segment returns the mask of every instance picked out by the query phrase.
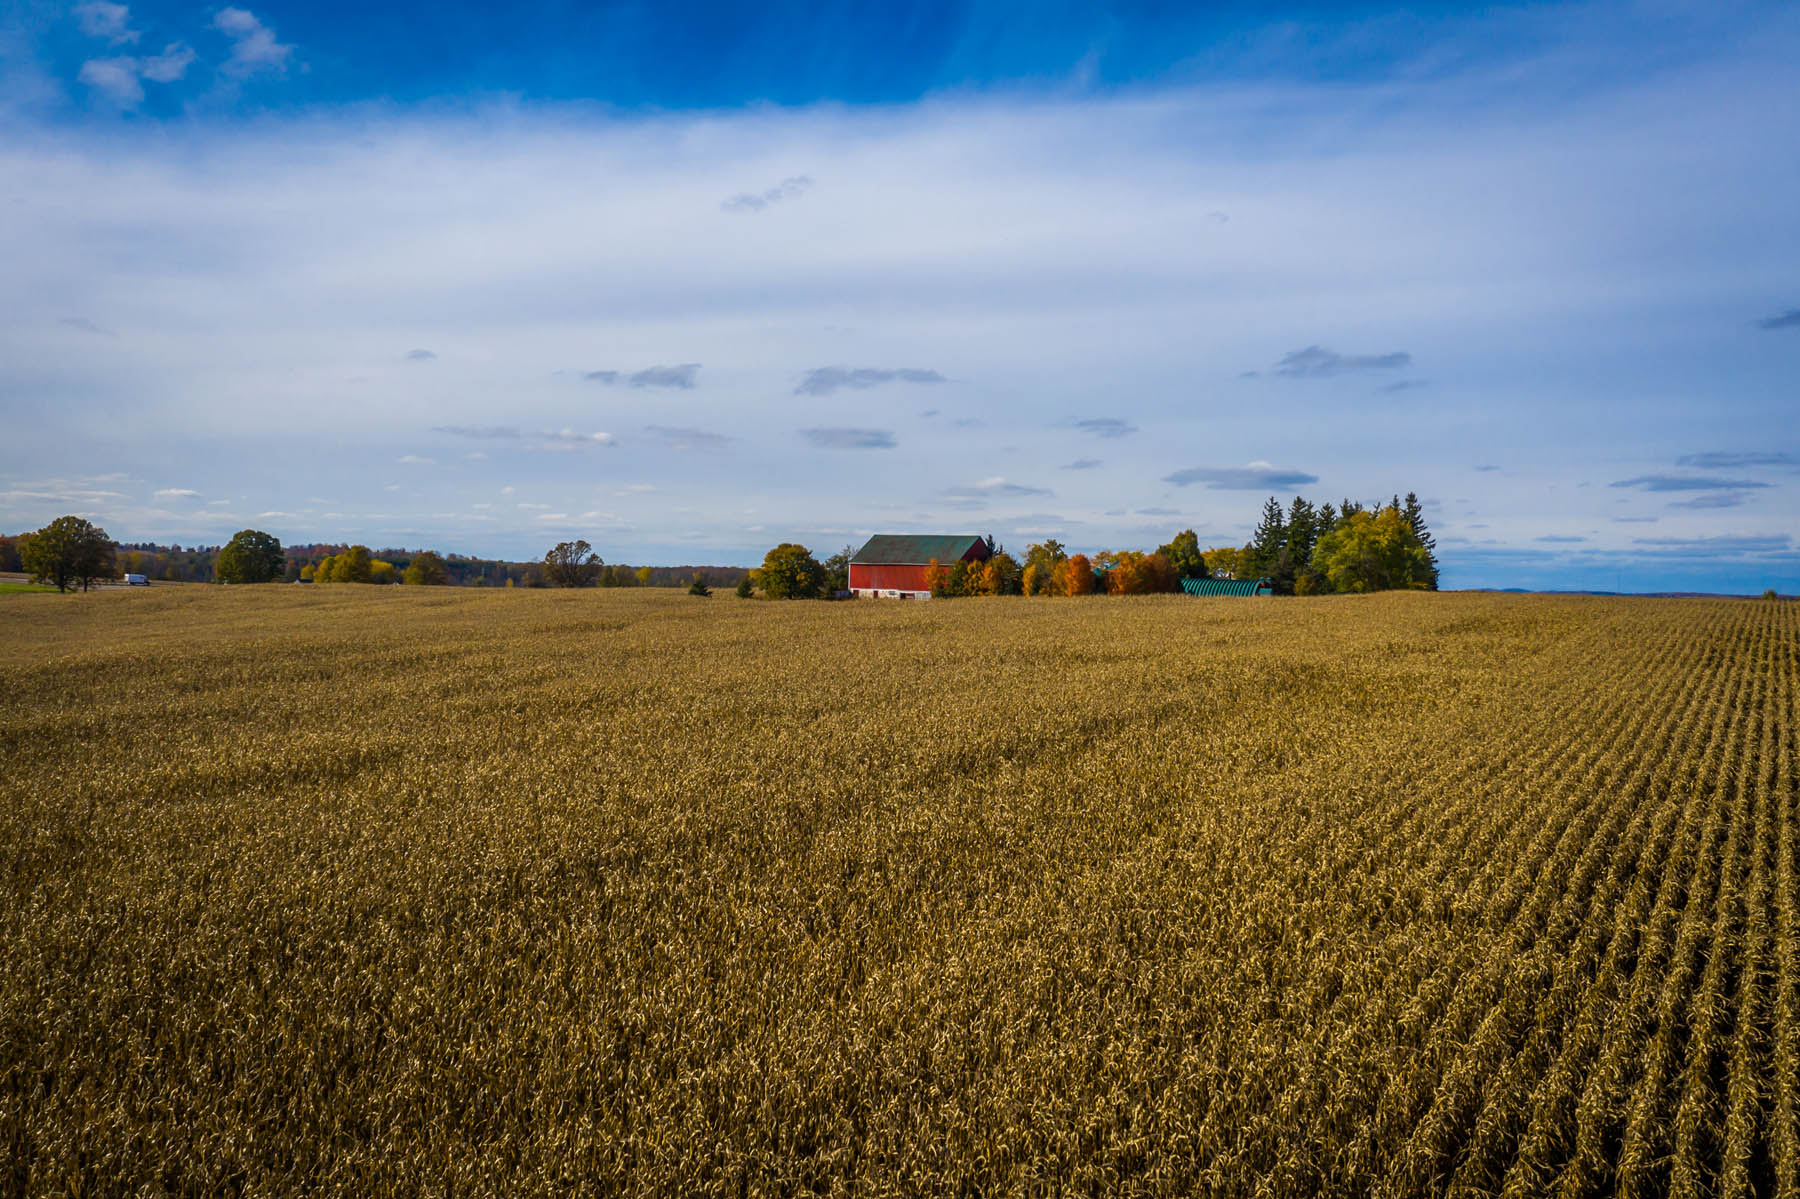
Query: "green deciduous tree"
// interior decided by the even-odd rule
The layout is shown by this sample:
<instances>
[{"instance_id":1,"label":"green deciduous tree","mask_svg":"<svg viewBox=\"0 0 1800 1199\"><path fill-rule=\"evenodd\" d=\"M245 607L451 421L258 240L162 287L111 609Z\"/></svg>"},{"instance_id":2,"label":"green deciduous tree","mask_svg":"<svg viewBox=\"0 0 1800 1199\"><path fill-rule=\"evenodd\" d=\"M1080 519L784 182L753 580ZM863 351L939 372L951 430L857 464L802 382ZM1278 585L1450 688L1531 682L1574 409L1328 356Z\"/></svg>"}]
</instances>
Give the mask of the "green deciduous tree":
<instances>
[{"instance_id":1,"label":"green deciduous tree","mask_svg":"<svg viewBox=\"0 0 1800 1199\"><path fill-rule=\"evenodd\" d=\"M551 585L561 587L590 587L597 579L604 564L600 557L584 539L559 543L544 555L542 575Z\"/></svg>"},{"instance_id":2,"label":"green deciduous tree","mask_svg":"<svg viewBox=\"0 0 1800 1199\"><path fill-rule=\"evenodd\" d=\"M219 552L214 563L215 576L222 582L236 584L267 583L281 577L285 569L285 560L280 541L268 533L247 528L236 533Z\"/></svg>"},{"instance_id":3,"label":"green deciduous tree","mask_svg":"<svg viewBox=\"0 0 1800 1199\"><path fill-rule=\"evenodd\" d=\"M58 518L29 536L20 549L21 565L37 581L54 585L60 593L78 585L84 592L98 579L110 577L114 568L114 544L103 529L80 517L69 515Z\"/></svg>"},{"instance_id":4,"label":"green deciduous tree","mask_svg":"<svg viewBox=\"0 0 1800 1199\"><path fill-rule=\"evenodd\" d=\"M758 573L759 582L766 597L774 599L800 599L817 598L822 592L825 582L825 570L804 546L794 543L783 543L769 551Z\"/></svg>"},{"instance_id":5,"label":"green deciduous tree","mask_svg":"<svg viewBox=\"0 0 1800 1199\"><path fill-rule=\"evenodd\" d=\"M1187 529L1175 535L1170 542L1158 548L1156 552L1165 558L1177 579L1208 577L1209 573L1205 558L1199 546L1196 532L1192 529Z\"/></svg>"},{"instance_id":6,"label":"green deciduous tree","mask_svg":"<svg viewBox=\"0 0 1800 1199\"><path fill-rule=\"evenodd\" d=\"M408 565L403 575L403 584L415 586L432 586L445 585L448 581L445 563L439 555L431 551L422 551L414 557Z\"/></svg>"},{"instance_id":7,"label":"green deciduous tree","mask_svg":"<svg viewBox=\"0 0 1800 1199\"><path fill-rule=\"evenodd\" d=\"M825 589L828 594L849 590L849 563L855 552L854 547L847 545L821 563L825 571Z\"/></svg>"},{"instance_id":8,"label":"green deciduous tree","mask_svg":"<svg viewBox=\"0 0 1800 1199\"><path fill-rule=\"evenodd\" d=\"M1361 509L1320 540L1314 552L1313 566L1335 592L1359 592L1428 587L1433 575L1429 554L1407 522L1400 508L1389 506L1374 514Z\"/></svg>"}]
</instances>

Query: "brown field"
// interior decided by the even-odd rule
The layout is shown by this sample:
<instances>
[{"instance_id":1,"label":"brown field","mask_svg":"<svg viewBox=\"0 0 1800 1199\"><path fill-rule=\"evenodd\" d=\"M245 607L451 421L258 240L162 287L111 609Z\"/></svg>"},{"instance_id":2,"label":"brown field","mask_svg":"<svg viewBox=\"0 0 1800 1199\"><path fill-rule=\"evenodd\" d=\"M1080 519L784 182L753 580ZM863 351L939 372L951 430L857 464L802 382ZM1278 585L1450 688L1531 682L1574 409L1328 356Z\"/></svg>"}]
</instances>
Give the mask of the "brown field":
<instances>
[{"instance_id":1,"label":"brown field","mask_svg":"<svg viewBox=\"0 0 1800 1199\"><path fill-rule=\"evenodd\" d=\"M345 587L169 588L0 601L0 1193L268 1193L1729 1195L1800 1193L1800 953L1795 802L1800 603L1405 594L1314 600L1091 599L781 605L651 591L491 592Z\"/></svg>"}]
</instances>

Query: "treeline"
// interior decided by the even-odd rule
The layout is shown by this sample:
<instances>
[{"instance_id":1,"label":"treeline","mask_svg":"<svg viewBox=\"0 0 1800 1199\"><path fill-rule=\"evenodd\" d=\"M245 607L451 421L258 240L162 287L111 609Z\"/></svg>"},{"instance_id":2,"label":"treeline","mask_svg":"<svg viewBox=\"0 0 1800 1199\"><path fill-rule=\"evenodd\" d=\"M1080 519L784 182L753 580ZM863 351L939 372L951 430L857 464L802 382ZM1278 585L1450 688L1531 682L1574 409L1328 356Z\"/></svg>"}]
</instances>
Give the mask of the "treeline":
<instances>
[{"instance_id":1,"label":"treeline","mask_svg":"<svg viewBox=\"0 0 1800 1199\"><path fill-rule=\"evenodd\" d=\"M543 562L520 562L390 547L381 549L337 543L317 543L283 546L274 537L257 530L243 530L225 545L184 545L146 542L114 543L97 528L94 535L80 535L105 549L90 549L90 559L105 558L89 582L112 580L134 573L153 581L199 583L354 581L374 584L416 582L436 585L539 588L557 585ZM633 566L623 563L600 563L589 585L604 587L689 587L696 574L715 584L734 585L748 572L745 568L725 566ZM0 536L0 573L30 572L23 555L34 532ZM55 521L36 534L62 526Z\"/></svg>"},{"instance_id":2,"label":"treeline","mask_svg":"<svg viewBox=\"0 0 1800 1199\"><path fill-rule=\"evenodd\" d=\"M1243 579L1267 578L1276 594L1295 595L1368 592L1395 589L1438 589L1436 547L1415 492L1402 498L1396 494L1389 503L1364 505L1346 498L1337 506L1328 502L1317 505L1297 495L1285 508L1271 495L1249 542L1240 547L1219 547L1204 552L1208 571L1220 577Z\"/></svg>"},{"instance_id":3,"label":"treeline","mask_svg":"<svg viewBox=\"0 0 1800 1199\"><path fill-rule=\"evenodd\" d=\"M985 537L987 557L982 561L927 562L925 573L933 597L1133 595L1179 592L1185 579L1267 580L1275 595L1311 595L1405 589L1437 590L1439 576L1434 543L1416 493L1381 504L1313 502L1297 495L1287 507L1270 496L1249 543L1202 550L1195 530L1184 530L1153 551L1109 550L1090 555L1071 553L1054 538L1029 545L1022 558L1010 554L990 535ZM768 552L763 565L741 583L737 594L748 597L756 587L768 598L829 598L846 592L852 547L847 546L821 563L804 546L786 542Z\"/></svg>"}]
</instances>

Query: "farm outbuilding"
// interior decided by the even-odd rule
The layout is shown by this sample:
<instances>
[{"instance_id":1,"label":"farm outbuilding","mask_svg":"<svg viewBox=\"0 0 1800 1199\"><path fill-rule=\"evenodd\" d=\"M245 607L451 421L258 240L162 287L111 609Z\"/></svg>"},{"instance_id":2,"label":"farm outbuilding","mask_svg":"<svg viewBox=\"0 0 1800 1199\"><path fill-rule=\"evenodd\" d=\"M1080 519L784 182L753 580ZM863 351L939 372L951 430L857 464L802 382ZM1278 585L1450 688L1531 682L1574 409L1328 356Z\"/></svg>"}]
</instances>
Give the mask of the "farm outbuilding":
<instances>
[{"instance_id":1,"label":"farm outbuilding","mask_svg":"<svg viewBox=\"0 0 1800 1199\"><path fill-rule=\"evenodd\" d=\"M1181 580L1181 588L1184 594L1192 596L1264 596L1273 594L1270 580L1266 578L1247 580L1212 578L1201 579L1187 578Z\"/></svg>"},{"instance_id":2,"label":"farm outbuilding","mask_svg":"<svg viewBox=\"0 0 1800 1199\"><path fill-rule=\"evenodd\" d=\"M989 553L985 539L974 535L874 535L852 558L849 565L849 590L858 598L930 598L930 587L927 566L933 560L946 567L957 561L984 561Z\"/></svg>"}]
</instances>

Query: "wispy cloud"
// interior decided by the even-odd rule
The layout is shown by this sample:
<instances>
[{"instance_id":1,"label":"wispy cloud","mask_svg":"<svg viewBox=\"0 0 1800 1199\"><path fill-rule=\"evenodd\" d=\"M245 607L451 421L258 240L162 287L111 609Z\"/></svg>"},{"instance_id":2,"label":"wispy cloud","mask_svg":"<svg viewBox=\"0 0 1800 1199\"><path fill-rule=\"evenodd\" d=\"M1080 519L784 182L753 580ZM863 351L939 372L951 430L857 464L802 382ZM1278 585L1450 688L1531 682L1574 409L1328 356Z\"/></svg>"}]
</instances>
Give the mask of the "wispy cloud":
<instances>
[{"instance_id":1,"label":"wispy cloud","mask_svg":"<svg viewBox=\"0 0 1800 1199\"><path fill-rule=\"evenodd\" d=\"M115 336L112 332L86 317L74 316L59 317L58 323L64 326L99 336L108 337Z\"/></svg>"},{"instance_id":2,"label":"wispy cloud","mask_svg":"<svg viewBox=\"0 0 1800 1199\"><path fill-rule=\"evenodd\" d=\"M1265 462L1258 461L1237 468L1198 467L1179 470L1163 477L1163 481L1179 486L1205 484L1210 490L1268 490L1316 484L1319 476L1301 470L1277 467Z\"/></svg>"},{"instance_id":3,"label":"wispy cloud","mask_svg":"<svg viewBox=\"0 0 1800 1199\"><path fill-rule=\"evenodd\" d=\"M1753 480L1712 476L1696 476L1651 474L1614 482L1609 485L1615 488L1639 488L1651 492L1715 491L1768 488L1770 484Z\"/></svg>"},{"instance_id":4,"label":"wispy cloud","mask_svg":"<svg viewBox=\"0 0 1800 1199\"><path fill-rule=\"evenodd\" d=\"M1115 418L1091 418L1075 421L1075 428L1085 433L1104 438L1120 438L1136 432L1137 428L1126 420Z\"/></svg>"},{"instance_id":5,"label":"wispy cloud","mask_svg":"<svg viewBox=\"0 0 1800 1199\"><path fill-rule=\"evenodd\" d=\"M491 426L481 427L453 425L451 426L434 426L431 431L464 438L491 440L517 439L520 435L519 429L512 426Z\"/></svg>"},{"instance_id":6,"label":"wispy cloud","mask_svg":"<svg viewBox=\"0 0 1800 1199\"><path fill-rule=\"evenodd\" d=\"M406 454L396 459L397 463L409 465L436 465L436 459L413 454Z\"/></svg>"},{"instance_id":7,"label":"wispy cloud","mask_svg":"<svg viewBox=\"0 0 1800 1199\"><path fill-rule=\"evenodd\" d=\"M660 440L665 447L676 451L715 450L725 447L732 440L727 436L693 427L675 427L656 425L645 426L645 432Z\"/></svg>"},{"instance_id":8,"label":"wispy cloud","mask_svg":"<svg viewBox=\"0 0 1800 1199\"><path fill-rule=\"evenodd\" d=\"M814 182L809 176L801 175L788 177L775 186L759 192L743 192L732 196L721 202L721 207L724 211L734 213L751 213L763 211L772 205L801 196Z\"/></svg>"},{"instance_id":9,"label":"wispy cloud","mask_svg":"<svg viewBox=\"0 0 1800 1199\"><path fill-rule=\"evenodd\" d=\"M890 368L828 366L809 370L794 390L795 394L822 396L831 394L843 388L864 389L891 382L902 382L918 384L933 384L946 382L945 377L936 370L910 367Z\"/></svg>"},{"instance_id":10,"label":"wispy cloud","mask_svg":"<svg viewBox=\"0 0 1800 1199\"><path fill-rule=\"evenodd\" d=\"M1709 510L1741 507L1749 502L1750 497L1742 491L1719 491L1703 493L1684 500L1672 501L1667 506L1671 508L1701 510Z\"/></svg>"},{"instance_id":11,"label":"wispy cloud","mask_svg":"<svg viewBox=\"0 0 1800 1199\"><path fill-rule=\"evenodd\" d=\"M1584 536L1567 535L1543 535L1535 538L1535 542L1555 544L1571 544L1587 542L1588 538Z\"/></svg>"},{"instance_id":12,"label":"wispy cloud","mask_svg":"<svg viewBox=\"0 0 1800 1199\"><path fill-rule=\"evenodd\" d=\"M221 68L222 73L241 78L264 72L277 73L284 71L293 51L293 45L278 43L273 32L248 10L227 6L214 16L213 27L231 39L233 43L232 55Z\"/></svg>"},{"instance_id":13,"label":"wispy cloud","mask_svg":"<svg viewBox=\"0 0 1800 1199\"><path fill-rule=\"evenodd\" d=\"M1800 308L1786 310L1779 314L1757 321L1758 327L1764 330L1776 330L1790 328L1800 328Z\"/></svg>"},{"instance_id":14,"label":"wispy cloud","mask_svg":"<svg viewBox=\"0 0 1800 1199\"><path fill-rule=\"evenodd\" d=\"M834 427L822 427L803 429L800 434L815 446L828 449L843 450L891 449L897 445L894 433L882 430Z\"/></svg>"},{"instance_id":15,"label":"wispy cloud","mask_svg":"<svg viewBox=\"0 0 1800 1199\"><path fill-rule=\"evenodd\" d=\"M953 486L942 492L942 499L960 507L981 507L991 500L999 498L1017 498L1031 496L1050 496L1054 493L1047 489L1014 483L1000 476L993 476L969 485Z\"/></svg>"},{"instance_id":16,"label":"wispy cloud","mask_svg":"<svg viewBox=\"0 0 1800 1199\"><path fill-rule=\"evenodd\" d=\"M1163 507L1147 507L1135 510L1135 515L1157 517L1178 517L1184 514L1179 510Z\"/></svg>"},{"instance_id":17,"label":"wispy cloud","mask_svg":"<svg viewBox=\"0 0 1800 1199\"><path fill-rule=\"evenodd\" d=\"M675 365L658 365L627 373L610 369L584 371L582 377L586 380L611 385L622 381L634 388L657 388L690 389L695 388L701 363L684 363Z\"/></svg>"},{"instance_id":18,"label":"wispy cloud","mask_svg":"<svg viewBox=\"0 0 1800 1199\"><path fill-rule=\"evenodd\" d=\"M1613 518L1613 523L1628 524L1639 524L1658 523L1661 518L1654 516L1622 516Z\"/></svg>"},{"instance_id":19,"label":"wispy cloud","mask_svg":"<svg viewBox=\"0 0 1800 1199\"><path fill-rule=\"evenodd\" d=\"M1791 454L1783 452L1704 452L1680 456L1676 461L1676 465L1690 468L1719 470L1764 467L1777 467L1800 466L1800 460Z\"/></svg>"},{"instance_id":20,"label":"wispy cloud","mask_svg":"<svg viewBox=\"0 0 1800 1199\"><path fill-rule=\"evenodd\" d=\"M172 498L193 497L199 494L196 490L181 488L167 488L155 490L154 496L160 498Z\"/></svg>"},{"instance_id":21,"label":"wispy cloud","mask_svg":"<svg viewBox=\"0 0 1800 1199\"><path fill-rule=\"evenodd\" d=\"M1424 388L1429 384L1424 380L1400 380L1382 386L1379 390L1381 394L1394 394Z\"/></svg>"},{"instance_id":22,"label":"wispy cloud","mask_svg":"<svg viewBox=\"0 0 1800 1199\"><path fill-rule=\"evenodd\" d=\"M1075 471L1093 469L1102 465L1102 460L1087 458L1081 458L1063 465L1058 469Z\"/></svg>"},{"instance_id":23,"label":"wispy cloud","mask_svg":"<svg viewBox=\"0 0 1800 1199\"><path fill-rule=\"evenodd\" d=\"M407 352L404 357L407 361L422 362L435 360L438 356L434 351L422 348L416 348Z\"/></svg>"},{"instance_id":24,"label":"wispy cloud","mask_svg":"<svg viewBox=\"0 0 1800 1199\"><path fill-rule=\"evenodd\" d=\"M1317 345L1311 345L1303 349L1289 352L1274 367L1275 373L1282 376L1316 378L1334 376L1348 371L1394 369L1406 367L1413 361L1410 353L1397 351L1383 354L1369 355L1341 354Z\"/></svg>"},{"instance_id":25,"label":"wispy cloud","mask_svg":"<svg viewBox=\"0 0 1800 1199\"><path fill-rule=\"evenodd\" d=\"M1789 549L1793 542L1787 534L1739 536L1727 535L1688 538L1634 538L1632 544L1644 552L1673 556L1694 556L1703 557L1778 553Z\"/></svg>"},{"instance_id":26,"label":"wispy cloud","mask_svg":"<svg viewBox=\"0 0 1800 1199\"><path fill-rule=\"evenodd\" d=\"M580 433L568 427L557 431L546 432L539 435L545 444L543 448L578 449L615 446L618 440L611 434L606 432Z\"/></svg>"}]
</instances>

